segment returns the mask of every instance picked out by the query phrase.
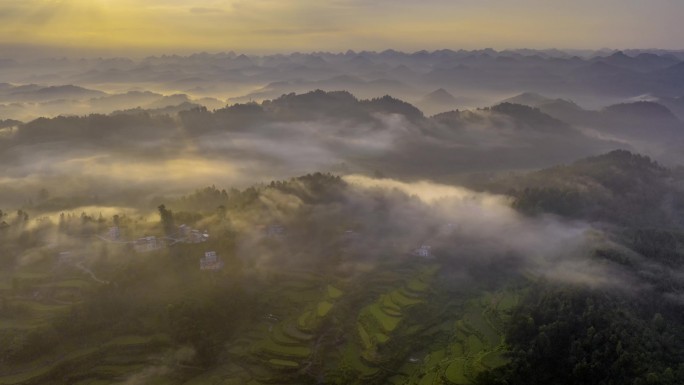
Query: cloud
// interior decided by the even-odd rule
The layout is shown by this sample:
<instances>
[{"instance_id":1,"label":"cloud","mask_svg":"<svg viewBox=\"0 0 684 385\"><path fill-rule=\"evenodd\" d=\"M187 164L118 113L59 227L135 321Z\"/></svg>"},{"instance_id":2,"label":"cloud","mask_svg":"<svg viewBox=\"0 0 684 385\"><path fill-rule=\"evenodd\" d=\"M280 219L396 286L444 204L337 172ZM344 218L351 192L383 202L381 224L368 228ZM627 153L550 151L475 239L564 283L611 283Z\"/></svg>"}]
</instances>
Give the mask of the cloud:
<instances>
[{"instance_id":1,"label":"cloud","mask_svg":"<svg viewBox=\"0 0 684 385\"><path fill-rule=\"evenodd\" d=\"M405 50L491 46L496 48L529 47L534 48L591 46L585 48L650 46L679 48L676 37L684 32L675 15L684 13L684 5L664 0L644 2L610 0L600 3L585 1L558 3L529 0L514 3L497 0L481 1L457 1L429 0L418 3L410 1L361 1L353 0L319 1L308 0L288 2L266 0L256 1L195 1L190 9L186 1L160 0L141 2L128 0L114 1L67 0L56 2L37 0L14 1L8 0L0 3L0 43L25 44L95 48L104 46L124 52L143 47L156 52L182 51L231 48L250 52L306 50L386 49L390 46ZM639 33L624 33L630 27ZM635 13L644 16L634 21ZM216 16L221 16L222 23L217 23ZM303 34L311 37L305 40L300 39ZM604 17L610 11L611 18Z\"/></svg>"},{"instance_id":2,"label":"cloud","mask_svg":"<svg viewBox=\"0 0 684 385\"><path fill-rule=\"evenodd\" d=\"M194 7L189 10L191 13L202 14L224 14L226 11L222 9L217 8L199 7Z\"/></svg>"},{"instance_id":3,"label":"cloud","mask_svg":"<svg viewBox=\"0 0 684 385\"><path fill-rule=\"evenodd\" d=\"M533 218L523 216L510 207L509 197L471 191L465 188L422 181L411 183L388 179L374 179L359 175L351 175L343 178L352 185L363 189L389 192L396 191L416 197L426 205L416 212L404 203L396 201L390 208L397 212L391 219L397 223L408 223L416 237L412 240L416 246L421 243L427 244L442 252L443 256L466 269L470 266L501 264L519 272L557 282L595 287L627 287L624 276L614 268L590 259L594 248L603 242L601 232L582 222L568 222L552 216Z\"/></svg>"}]
</instances>

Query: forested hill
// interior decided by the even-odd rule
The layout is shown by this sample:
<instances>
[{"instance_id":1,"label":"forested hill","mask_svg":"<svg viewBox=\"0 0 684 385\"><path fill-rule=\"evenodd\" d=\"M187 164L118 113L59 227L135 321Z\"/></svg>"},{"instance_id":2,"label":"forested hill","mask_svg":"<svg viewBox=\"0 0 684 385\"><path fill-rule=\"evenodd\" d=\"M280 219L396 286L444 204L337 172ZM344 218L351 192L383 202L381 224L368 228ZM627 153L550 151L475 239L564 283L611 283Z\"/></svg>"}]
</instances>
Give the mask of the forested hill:
<instances>
[{"instance_id":1,"label":"forested hill","mask_svg":"<svg viewBox=\"0 0 684 385\"><path fill-rule=\"evenodd\" d=\"M273 100L256 103L237 104L211 111L205 108L192 108L180 111L134 110L107 115L65 116L39 119L7 129L0 137L0 161L10 167L10 173L20 175L31 167L32 160L50 157L52 165L64 162L73 167L74 159L91 158L105 163L99 168L89 167L88 173L70 173L74 179L111 167L126 167L125 162L165 162L187 157L219 167L228 164L245 173L243 186L276 176L289 177L320 171L340 171L340 165L353 172L372 173L377 171L392 177L443 180L455 174L516 169L536 169L604 152L629 145L584 134L581 130L536 109L520 105L502 104L490 108L451 112L429 117L411 104L390 96L360 100L345 91L326 92L318 90L302 94L287 94ZM146 178L116 184L112 191L128 185L147 182ZM158 186L163 184L150 181L149 194L159 193ZM205 180L207 184L223 182L214 178ZM110 181L111 173L96 176Z\"/></svg>"},{"instance_id":2,"label":"forested hill","mask_svg":"<svg viewBox=\"0 0 684 385\"><path fill-rule=\"evenodd\" d=\"M516 198L514 206L523 212L530 214L549 212L572 218L578 218L596 221L604 221L619 225L649 227L681 227L682 210L684 210L684 193L679 182L675 179L671 170L644 156L623 150L618 150L606 154L581 160L565 166L559 166L505 180L500 184L499 189L507 189Z\"/></svg>"},{"instance_id":3,"label":"forested hill","mask_svg":"<svg viewBox=\"0 0 684 385\"><path fill-rule=\"evenodd\" d=\"M682 325L682 235L675 222L654 222L654 226L638 226L601 206L615 199L621 211L647 212L652 206L632 206L647 187L664 196L677 194L677 174L643 156L619 151L508 179L510 191L517 192L514 212L506 200L472 192L442 207L395 187L408 185L395 180L390 188L363 188L347 179L323 172L259 184L241 190L206 187L177 199L157 198L159 217L64 215L57 223L6 214L9 227L0 230L0 263L15 275L4 277L0 318L10 327L0 330L0 367L14 383L62 382L94 377L120 380L144 368L162 365L166 371L149 376L171 383L202 381L217 373L230 379L257 378L260 383L315 384L321 377L334 384L418 384L439 378L454 384L504 384L677 385L684 376L684 329ZM583 210L558 211L546 189L578 193ZM579 228L598 239L566 254L559 240ZM222 270L205 272L198 263L208 250L218 253ZM139 249L140 236L153 234L167 243L151 250ZM207 231L208 238L197 243L178 237L185 228ZM433 246L428 257L419 257L413 249L426 242ZM84 354L74 339L103 347ZM453 186L427 185L436 191L464 192ZM118 227L120 242L108 242L112 225ZM313 361L309 371L283 370L280 362L297 369ZM100 358L119 363L115 371L103 366ZM537 188L544 201L522 188ZM40 315L44 323L23 327ZM52 239L63 239L63 246L55 250ZM165 360L150 357L176 357L190 349L187 356ZM368 179L379 186L388 179ZM14 382L15 374L31 380ZM38 250L30 255L18 250ZM567 224L566 217L581 224Z\"/></svg>"},{"instance_id":4,"label":"forested hill","mask_svg":"<svg viewBox=\"0 0 684 385\"><path fill-rule=\"evenodd\" d=\"M630 282L631 288L620 287L615 290L587 290L559 285L543 281L535 283L531 293L517 310L507 332L508 341L514 349L513 362L504 368L484 374L480 379L482 384L492 385L515 384L631 384L635 385L658 384L669 385L680 384L684 376L684 330L682 326L680 293L684 290L684 285L678 275L684 262L684 234L682 227L684 196L680 178L675 171L666 168L647 157L621 150L581 160L577 162L507 179L499 188L507 188L515 196L514 207L527 215L537 216L552 213L563 217L592 222L603 229L620 248L598 248L592 257L601 263L622 265L622 271L614 274Z\"/></svg>"}]
</instances>

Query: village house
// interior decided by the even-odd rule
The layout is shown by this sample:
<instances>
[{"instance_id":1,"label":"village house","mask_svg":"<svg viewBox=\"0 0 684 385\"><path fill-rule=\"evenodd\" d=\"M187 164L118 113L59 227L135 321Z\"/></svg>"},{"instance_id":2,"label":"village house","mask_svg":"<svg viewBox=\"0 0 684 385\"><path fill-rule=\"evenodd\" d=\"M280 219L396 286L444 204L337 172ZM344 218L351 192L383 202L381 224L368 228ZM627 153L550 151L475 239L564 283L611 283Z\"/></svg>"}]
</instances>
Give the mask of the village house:
<instances>
[{"instance_id":1,"label":"village house","mask_svg":"<svg viewBox=\"0 0 684 385\"><path fill-rule=\"evenodd\" d=\"M427 258L432 256L431 251L431 246L427 245L421 245L420 247L414 250L412 254L420 257Z\"/></svg>"},{"instance_id":2,"label":"village house","mask_svg":"<svg viewBox=\"0 0 684 385\"><path fill-rule=\"evenodd\" d=\"M192 229L188 226L184 224L183 224L179 226L178 230L178 234L179 238L183 238L187 237Z\"/></svg>"},{"instance_id":3,"label":"village house","mask_svg":"<svg viewBox=\"0 0 684 385\"><path fill-rule=\"evenodd\" d=\"M116 241L120 240L121 236L121 232L119 227L117 226L113 226L115 227L110 227L108 230L107 236L110 240L115 241Z\"/></svg>"},{"instance_id":4,"label":"village house","mask_svg":"<svg viewBox=\"0 0 684 385\"><path fill-rule=\"evenodd\" d=\"M136 252L148 252L160 249L164 246L163 240L159 240L154 236L149 236L138 239L134 242L133 247Z\"/></svg>"},{"instance_id":5,"label":"village house","mask_svg":"<svg viewBox=\"0 0 684 385\"><path fill-rule=\"evenodd\" d=\"M355 231L351 230L346 230L342 235L340 239L340 245L347 250L351 250L360 247L362 243L362 239L361 234Z\"/></svg>"},{"instance_id":6,"label":"village house","mask_svg":"<svg viewBox=\"0 0 684 385\"><path fill-rule=\"evenodd\" d=\"M207 231L202 232L198 230L191 230L190 235L186 238L186 242L191 243L199 243L207 241L209 237L209 235Z\"/></svg>"},{"instance_id":7,"label":"village house","mask_svg":"<svg viewBox=\"0 0 684 385\"><path fill-rule=\"evenodd\" d=\"M284 226L278 224L274 224L272 225L268 225L264 230L264 234L268 237L278 237L284 235L285 231L285 230Z\"/></svg>"},{"instance_id":8,"label":"village house","mask_svg":"<svg viewBox=\"0 0 684 385\"><path fill-rule=\"evenodd\" d=\"M207 231L202 231L194 229L184 224L180 226L178 231L179 237L183 242L188 243L199 243L207 241L209 239L209 235Z\"/></svg>"},{"instance_id":9,"label":"village house","mask_svg":"<svg viewBox=\"0 0 684 385\"><path fill-rule=\"evenodd\" d=\"M216 251L206 251L204 257L200 259L200 270L219 270L223 268L224 264L218 257Z\"/></svg>"}]
</instances>

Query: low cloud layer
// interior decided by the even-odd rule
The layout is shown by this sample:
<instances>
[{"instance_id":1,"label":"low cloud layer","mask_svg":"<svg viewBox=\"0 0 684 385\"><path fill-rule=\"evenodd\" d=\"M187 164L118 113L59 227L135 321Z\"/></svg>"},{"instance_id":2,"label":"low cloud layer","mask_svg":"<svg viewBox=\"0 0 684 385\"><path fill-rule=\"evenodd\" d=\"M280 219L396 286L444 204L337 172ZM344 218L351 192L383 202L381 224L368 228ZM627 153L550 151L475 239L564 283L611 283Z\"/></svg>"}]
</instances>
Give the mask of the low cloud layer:
<instances>
[{"instance_id":1,"label":"low cloud layer","mask_svg":"<svg viewBox=\"0 0 684 385\"><path fill-rule=\"evenodd\" d=\"M511 208L509 197L475 192L461 187L438 184L425 181L410 183L389 179L375 179L358 175L344 177L352 185L366 190L399 191L417 198L425 205L418 217L415 212L407 211L408 215L398 219L417 229L425 229L438 224L437 230L428 233L422 242L446 253L457 263L470 264L496 264L498 259L503 263L515 262L511 267L523 273L557 282L595 286L615 286L623 284L622 277L617 270L590 259L594 247L609 243L598 230L585 223L564 221L556 217L546 216L533 218L524 216ZM402 213L406 206L398 206L391 209Z\"/></svg>"}]
</instances>

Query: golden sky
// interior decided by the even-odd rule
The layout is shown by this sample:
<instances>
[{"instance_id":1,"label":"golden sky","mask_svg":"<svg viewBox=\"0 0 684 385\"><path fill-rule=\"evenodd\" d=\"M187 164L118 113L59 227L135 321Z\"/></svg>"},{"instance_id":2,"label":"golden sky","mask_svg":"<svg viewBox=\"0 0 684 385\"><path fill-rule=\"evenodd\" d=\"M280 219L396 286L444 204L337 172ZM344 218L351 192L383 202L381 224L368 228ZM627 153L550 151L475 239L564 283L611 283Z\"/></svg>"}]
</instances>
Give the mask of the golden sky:
<instances>
[{"instance_id":1,"label":"golden sky","mask_svg":"<svg viewBox=\"0 0 684 385\"><path fill-rule=\"evenodd\" d=\"M125 54L137 52L152 53L181 53L203 51L235 51L257 53L324 50L328 51L397 49L407 51L423 49L494 48L682 48L679 37L684 35L684 25L679 19L684 13L684 0L454 0L106 0L0 0L0 46L26 46L89 50Z\"/></svg>"}]
</instances>

